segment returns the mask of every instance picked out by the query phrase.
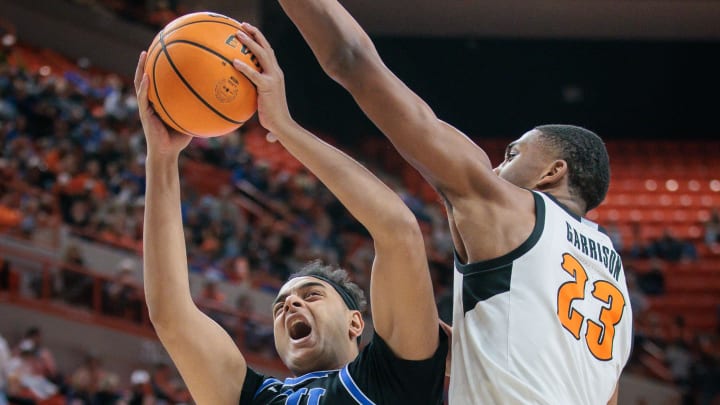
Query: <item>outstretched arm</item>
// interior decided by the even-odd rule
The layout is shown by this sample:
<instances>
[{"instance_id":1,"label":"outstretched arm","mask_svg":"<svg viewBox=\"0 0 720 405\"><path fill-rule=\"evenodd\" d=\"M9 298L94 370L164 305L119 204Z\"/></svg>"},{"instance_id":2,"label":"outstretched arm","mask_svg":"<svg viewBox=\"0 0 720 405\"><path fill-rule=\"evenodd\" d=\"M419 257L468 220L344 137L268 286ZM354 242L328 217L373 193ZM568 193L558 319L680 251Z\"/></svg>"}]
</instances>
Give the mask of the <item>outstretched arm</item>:
<instances>
[{"instance_id":1,"label":"outstretched arm","mask_svg":"<svg viewBox=\"0 0 720 405\"><path fill-rule=\"evenodd\" d=\"M392 142L401 154L435 187L452 202L454 195L466 196L477 192L494 199L498 190L494 190L497 179L491 171L491 164L485 152L458 130L437 118L432 109L385 66L368 35L337 0L280 0L281 6L300 31L326 73L348 90L366 114Z\"/></svg>"},{"instance_id":2,"label":"outstretched arm","mask_svg":"<svg viewBox=\"0 0 720 405\"><path fill-rule=\"evenodd\" d=\"M375 260L373 266L371 285L372 315L376 331L389 345L399 357L413 360L429 358L438 346L438 319L422 236L414 215L396 194L365 168L348 156L302 128L291 118L286 102L283 74L266 39L256 28L246 24L244 27L249 34L239 33L238 37L257 57L264 71L260 74L240 63L234 65L258 87L260 122L271 132L269 136L280 141L286 149L311 170L361 223L367 228L375 243Z\"/></svg>"},{"instance_id":3,"label":"outstretched arm","mask_svg":"<svg viewBox=\"0 0 720 405\"><path fill-rule=\"evenodd\" d=\"M501 179L493 172L491 164L485 152L457 129L438 119L431 108L385 66L369 37L347 11L335 0L278 0L286 13L299 29L326 73L348 90L365 113L390 140L407 161L414 166L441 195L445 201L455 248L462 261L471 262L497 257L507 253L521 244L530 234L534 220L534 202L529 192ZM483 236L489 234L496 235L491 240Z\"/></svg>"},{"instance_id":4,"label":"outstretched arm","mask_svg":"<svg viewBox=\"0 0 720 405\"><path fill-rule=\"evenodd\" d=\"M167 129L153 111L147 99L149 79L143 72L146 54L142 52L135 76L135 85L138 97L138 106L147 144L146 176L147 180L143 242L144 246L144 281L146 298L151 321L163 345L167 350L181 374L196 403L203 404L238 404L246 372L246 363L238 348L223 329L199 310L192 300L189 286L184 235L180 207L180 187L178 167L179 152L190 143L190 137Z\"/></svg>"}]
</instances>

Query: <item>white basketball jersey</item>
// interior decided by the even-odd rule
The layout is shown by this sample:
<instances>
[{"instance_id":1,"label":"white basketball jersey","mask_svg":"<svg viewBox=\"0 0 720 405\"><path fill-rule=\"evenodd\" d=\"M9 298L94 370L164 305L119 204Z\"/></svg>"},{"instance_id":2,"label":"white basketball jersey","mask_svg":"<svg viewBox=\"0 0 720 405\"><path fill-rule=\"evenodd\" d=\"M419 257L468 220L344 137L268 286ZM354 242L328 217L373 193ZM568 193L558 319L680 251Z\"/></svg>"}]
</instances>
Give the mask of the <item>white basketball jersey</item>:
<instances>
[{"instance_id":1,"label":"white basketball jersey","mask_svg":"<svg viewBox=\"0 0 720 405\"><path fill-rule=\"evenodd\" d=\"M452 356L449 399L451 404L513 404L581 405L606 404L612 395L621 372L629 357L632 339L632 316L623 267L609 237L601 231L595 223L576 216L545 194L534 192L536 211L536 224L530 237L517 249L499 258L465 265L455 262Z\"/></svg>"}]
</instances>

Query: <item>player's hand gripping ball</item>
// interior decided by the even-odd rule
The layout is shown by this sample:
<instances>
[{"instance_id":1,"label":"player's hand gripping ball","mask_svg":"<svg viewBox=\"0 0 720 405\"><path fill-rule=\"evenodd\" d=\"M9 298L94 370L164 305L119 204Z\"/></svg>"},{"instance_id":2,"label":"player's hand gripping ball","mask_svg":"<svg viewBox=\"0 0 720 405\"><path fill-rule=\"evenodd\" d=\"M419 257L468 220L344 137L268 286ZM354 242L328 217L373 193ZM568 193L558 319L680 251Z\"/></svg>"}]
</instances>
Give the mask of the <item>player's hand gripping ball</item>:
<instances>
[{"instance_id":1,"label":"player's hand gripping ball","mask_svg":"<svg viewBox=\"0 0 720 405\"><path fill-rule=\"evenodd\" d=\"M210 137L224 135L242 126L257 111L257 92L255 86L233 66L232 60L237 59L261 71L255 56L236 38L236 32L242 28L238 21L219 14L208 12L199 12L182 16L171 22L157 34L149 48L145 69L149 79L148 98L159 117L169 126L185 134L201 137Z\"/></svg>"}]
</instances>

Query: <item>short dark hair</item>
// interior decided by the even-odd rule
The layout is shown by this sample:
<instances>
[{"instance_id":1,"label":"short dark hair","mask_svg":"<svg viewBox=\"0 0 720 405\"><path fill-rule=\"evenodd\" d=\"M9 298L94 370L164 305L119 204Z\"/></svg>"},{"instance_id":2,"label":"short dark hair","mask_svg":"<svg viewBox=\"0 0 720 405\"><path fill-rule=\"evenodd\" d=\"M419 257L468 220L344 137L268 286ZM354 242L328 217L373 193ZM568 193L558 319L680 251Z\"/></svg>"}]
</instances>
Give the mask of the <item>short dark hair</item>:
<instances>
[{"instance_id":1,"label":"short dark hair","mask_svg":"<svg viewBox=\"0 0 720 405\"><path fill-rule=\"evenodd\" d=\"M542 133L542 140L554 151L558 153L558 158L566 161L568 165L570 192L579 197L586 203L586 212L596 207L604 200L609 187L610 177L609 157L605 145L600 137L593 132L581 127L570 125L560 125L555 124L538 126L534 128Z\"/></svg>"},{"instance_id":2,"label":"short dark hair","mask_svg":"<svg viewBox=\"0 0 720 405\"><path fill-rule=\"evenodd\" d=\"M348 272L343 269L324 264L319 260L314 260L304 265L300 270L290 275L287 281L300 277L317 275L328 279L344 288L349 295L354 299L360 312L364 312L367 305L367 301L364 292L358 285L351 281Z\"/></svg>"}]
</instances>

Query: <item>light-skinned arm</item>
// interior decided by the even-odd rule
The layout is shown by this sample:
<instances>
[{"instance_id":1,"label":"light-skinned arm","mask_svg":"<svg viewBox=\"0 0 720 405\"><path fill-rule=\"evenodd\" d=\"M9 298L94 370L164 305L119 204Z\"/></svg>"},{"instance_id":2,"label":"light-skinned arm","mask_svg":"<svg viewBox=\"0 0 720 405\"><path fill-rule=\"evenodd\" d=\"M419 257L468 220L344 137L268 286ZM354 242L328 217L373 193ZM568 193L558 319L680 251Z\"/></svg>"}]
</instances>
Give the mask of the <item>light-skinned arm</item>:
<instances>
[{"instance_id":1,"label":"light-skinned arm","mask_svg":"<svg viewBox=\"0 0 720 405\"><path fill-rule=\"evenodd\" d=\"M260 73L238 62L234 65L257 86L259 119L262 125L271 132L269 137L279 140L282 145L320 179L358 221L364 225L374 240L375 250L370 293L373 321L376 331L399 357L412 360L427 359L434 353L438 344L438 319L422 236L418 223L411 211L395 193L362 165L301 127L292 119L287 106L283 74L270 45L260 31L247 23L242 26L247 33L239 32L237 37L255 54L264 70Z\"/></svg>"},{"instance_id":2,"label":"light-skinned arm","mask_svg":"<svg viewBox=\"0 0 720 405\"><path fill-rule=\"evenodd\" d=\"M217 324L199 310L192 300L189 285L184 234L180 206L180 187L178 161L180 152L189 144L191 137L168 129L155 114L147 99L149 80L144 71L146 56L144 51L140 57L135 76L139 112L147 143L145 213L143 242L144 286L151 321L163 345L173 360L197 404L238 404L246 372L246 363L238 348L227 333Z\"/></svg>"}]
</instances>

